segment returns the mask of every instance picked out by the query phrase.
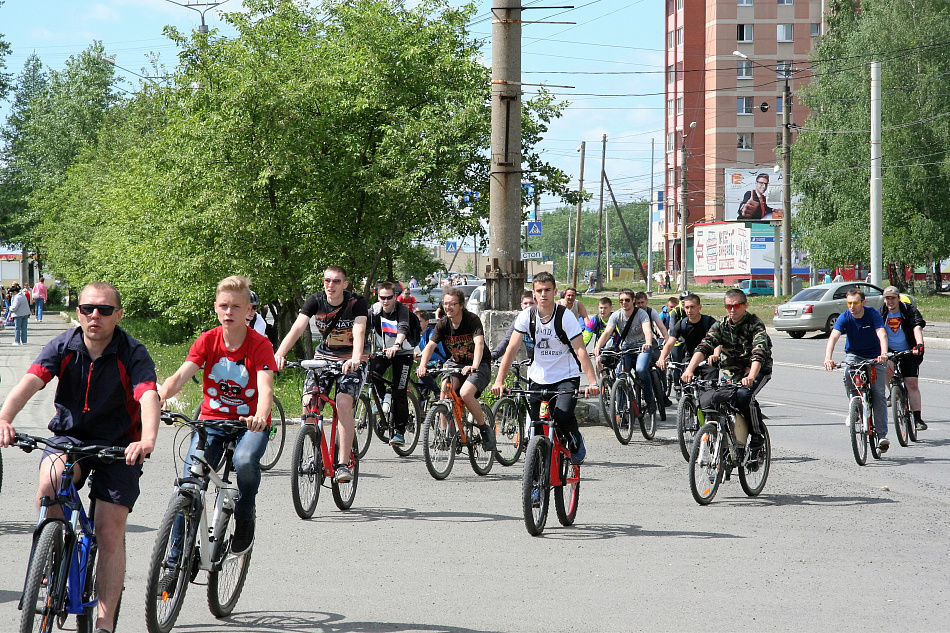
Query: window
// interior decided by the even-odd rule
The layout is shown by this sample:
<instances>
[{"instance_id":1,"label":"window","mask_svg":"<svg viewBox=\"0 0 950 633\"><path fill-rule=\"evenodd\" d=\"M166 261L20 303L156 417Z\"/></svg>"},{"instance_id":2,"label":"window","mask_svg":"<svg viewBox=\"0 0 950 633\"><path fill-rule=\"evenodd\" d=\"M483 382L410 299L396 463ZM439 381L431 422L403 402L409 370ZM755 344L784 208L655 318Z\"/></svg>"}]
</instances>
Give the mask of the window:
<instances>
[{"instance_id":1,"label":"window","mask_svg":"<svg viewBox=\"0 0 950 633\"><path fill-rule=\"evenodd\" d=\"M674 0L667 0L667 14L671 16L674 12Z\"/></svg>"},{"instance_id":2,"label":"window","mask_svg":"<svg viewBox=\"0 0 950 633\"><path fill-rule=\"evenodd\" d=\"M737 97L737 114L743 115L744 114L753 114L753 97Z\"/></svg>"},{"instance_id":3,"label":"window","mask_svg":"<svg viewBox=\"0 0 950 633\"><path fill-rule=\"evenodd\" d=\"M668 33L667 31L667 48L669 49L673 49L674 47L674 33L673 31L669 31Z\"/></svg>"},{"instance_id":4,"label":"window","mask_svg":"<svg viewBox=\"0 0 950 633\"><path fill-rule=\"evenodd\" d=\"M678 114L682 114L683 112L683 97L678 97L676 100L676 113Z\"/></svg>"},{"instance_id":5,"label":"window","mask_svg":"<svg viewBox=\"0 0 950 633\"><path fill-rule=\"evenodd\" d=\"M776 143L775 145L779 154L780 154L784 151L783 146L783 134L779 131L776 135Z\"/></svg>"},{"instance_id":6,"label":"window","mask_svg":"<svg viewBox=\"0 0 950 633\"><path fill-rule=\"evenodd\" d=\"M668 65L667 68L667 80L668 84L674 83L676 79L676 69L675 65Z\"/></svg>"},{"instance_id":7,"label":"window","mask_svg":"<svg viewBox=\"0 0 950 633\"><path fill-rule=\"evenodd\" d=\"M753 2L753 0L737 0L737 5L740 6L752 6Z\"/></svg>"},{"instance_id":8,"label":"window","mask_svg":"<svg viewBox=\"0 0 950 633\"><path fill-rule=\"evenodd\" d=\"M777 4L780 5L785 5L790 6L794 4L793 0L777 0Z\"/></svg>"},{"instance_id":9,"label":"window","mask_svg":"<svg viewBox=\"0 0 950 633\"><path fill-rule=\"evenodd\" d=\"M779 95L776 99L776 114L781 114L783 113L783 109L784 101L783 96Z\"/></svg>"},{"instance_id":10,"label":"window","mask_svg":"<svg viewBox=\"0 0 950 633\"><path fill-rule=\"evenodd\" d=\"M666 149L667 153L673 152L675 149L675 132L669 132L666 137Z\"/></svg>"},{"instance_id":11,"label":"window","mask_svg":"<svg viewBox=\"0 0 950 633\"><path fill-rule=\"evenodd\" d=\"M737 149L744 150L753 150L753 133L737 133Z\"/></svg>"},{"instance_id":12,"label":"window","mask_svg":"<svg viewBox=\"0 0 950 633\"><path fill-rule=\"evenodd\" d=\"M680 27L676 29L676 46L683 46L684 34L684 27Z\"/></svg>"},{"instance_id":13,"label":"window","mask_svg":"<svg viewBox=\"0 0 950 633\"><path fill-rule=\"evenodd\" d=\"M779 79L785 79L791 77L792 65L792 61L777 61L776 65L777 77Z\"/></svg>"},{"instance_id":14,"label":"window","mask_svg":"<svg viewBox=\"0 0 950 633\"><path fill-rule=\"evenodd\" d=\"M821 23L811 23L811 36L814 37L820 36L821 32Z\"/></svg>"},{"instance_id":15,"label":"window","mask_svg":"<svg viewBox=\"0 0 950 633\"><path fill-rule=\"evenodd\" d=\"M752 68L753 70L753 65L751 61L747 60L739 60L737 64L737 79L752 79L753 77Z\"/></svg>"},{"instance_id":16,"label":"window","mask_svg":"<svg viewBox=\"0 0 950 633\"><path fill-rule=\"evenodd\" d=\"M753 42L753 25L749 24L737 24L737 42Z\"/></svg>"},{"instance_id":17,"label":"window","mask_svg":"<svg viewBox=\"0 0 950 633\"><path fill-rule=\"evenodd\" d=\"M777 24L777 42L793 42L793 24Z\"/></svg>"},{"instance_id":18,"label":"window","mask_svg":"<svg viewBox=\"0 0 950 633\"><path fill-rule=\"evenodd\" d=\"M684 0L676 0L676 7L677 11L683 10L684 4Z\"/></svg>"},{"instance_id":19,"label":"window","mask_svg":"<svg viewBox=\"0 0 950 633\"><path fill-rule=\"evenodd\" d=\"M676 101L673 99L669 99L671 100L667 100L667 116L669 117L675 115L675 105Z\"/></svg>"}]
</instances>

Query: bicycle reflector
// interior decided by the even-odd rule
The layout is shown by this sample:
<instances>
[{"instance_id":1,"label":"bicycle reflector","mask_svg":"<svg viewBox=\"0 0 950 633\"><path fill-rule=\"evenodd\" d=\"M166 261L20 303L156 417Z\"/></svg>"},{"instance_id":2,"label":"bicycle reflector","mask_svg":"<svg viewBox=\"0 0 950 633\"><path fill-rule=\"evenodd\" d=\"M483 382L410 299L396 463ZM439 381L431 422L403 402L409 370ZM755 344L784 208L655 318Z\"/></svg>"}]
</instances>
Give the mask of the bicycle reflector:
<instances>
[{"instance_id":1,"label":"bicycle reflector","mask_svg":"<svg viewBox=\"0 0 950 633\"><path fill-rule=\"evenodd\" d=\"M861 388L865 386L865 384L863 372L857 370L853 375L853 382L856 387Z\"/></svg>"}]
</instances>

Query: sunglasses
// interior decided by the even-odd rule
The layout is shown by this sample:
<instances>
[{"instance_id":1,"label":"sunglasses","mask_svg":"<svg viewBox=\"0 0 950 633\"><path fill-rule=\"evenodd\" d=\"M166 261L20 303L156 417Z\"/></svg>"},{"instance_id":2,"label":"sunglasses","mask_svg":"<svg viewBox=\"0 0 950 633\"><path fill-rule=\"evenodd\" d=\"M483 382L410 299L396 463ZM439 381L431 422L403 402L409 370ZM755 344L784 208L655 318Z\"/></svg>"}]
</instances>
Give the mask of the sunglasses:
<instances>
[{"instance_id":1,"label":"sunglasses","mask_svg":"<svg viewBox=\"0 0 950 633\"><path fill-rule=\"evenodd\" d=\"M618 300L622 303L627 303L633 301L633 299L627 298L621 298Z\"/></svg>"},{"instance_id":2,"label":"sunglasses","mask_svg":"<svg viewBox=\"0 0 950 633\"><path fill-rule=\"evenodd\" d=\"M82 315L91 316L95 310L98 310L101 316L111 316L116 309L114 306L109 305L87 304L80 304L78 307Z\"/></svg>"},{"instance_id":3,"label":"sunglasses","mask_svg":"<svg viewBox=\"0 0 950 633\"><path fill-rule=\"evenodd\" d=\"M394 295L385 296L379 295L379 300L384 301L388 301L394 299Z\"/></svg>"},{"instance_id":4,"label":"sunglasses","mask_svg":"<svg viewBox=\"0 0 950 633\"><path fill-rule=\"evenodd\" d=\"M340 278L324 278L323 280L325 284L336 284L343 283L344 280Z\"/></svg>"},{"instance_id":5,"label":"sunglasses","mask_svg":"<svg viewBox=\"0 0 950 633\"><path fill-rule=\"evenodd\" d=\"M847 306L851 307L860 305L864 302L860 301L846 301Z\"/></svg>"},{"instance_id":6,"label":"sunglasses","mask_svg":"<svg viewBox=\"0 0 950 633\"><path fill-rule=\"evenodd\" d=\"M738 309L738 307L745 305L744 303L735 303L733 304L724 304L724 306L727 311L729 310Z\"/></svg>"}]
</instances>

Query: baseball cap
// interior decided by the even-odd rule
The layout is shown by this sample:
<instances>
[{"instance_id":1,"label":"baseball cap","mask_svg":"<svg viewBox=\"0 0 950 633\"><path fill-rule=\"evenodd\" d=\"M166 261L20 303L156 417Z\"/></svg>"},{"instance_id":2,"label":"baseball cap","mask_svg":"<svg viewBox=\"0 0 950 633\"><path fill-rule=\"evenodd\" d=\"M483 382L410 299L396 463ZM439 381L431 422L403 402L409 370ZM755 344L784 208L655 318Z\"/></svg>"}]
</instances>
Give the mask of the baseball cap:
<instances>
[{"instance_id":1,"label":"baseball cap","mask_svg":"<svg viewBox=\"0 0 950 633\"><path fill-rule=\"evenodd\" d=\"M884 289L882 294L885 296L890 295L900 296L900 293L897 287L893 286L889 286Z\"/></svg>"},{"instance_id":2,"label":"baseball cap","mask_svg":"<svg viewBox=\"0 0 950 633\"><path fill-rule=\"evenodd\" d=\"M259 306L259 300L258 296L255 291L250 291L251 303L251 305L255 307Z\"/></svg>"}]
</instances>

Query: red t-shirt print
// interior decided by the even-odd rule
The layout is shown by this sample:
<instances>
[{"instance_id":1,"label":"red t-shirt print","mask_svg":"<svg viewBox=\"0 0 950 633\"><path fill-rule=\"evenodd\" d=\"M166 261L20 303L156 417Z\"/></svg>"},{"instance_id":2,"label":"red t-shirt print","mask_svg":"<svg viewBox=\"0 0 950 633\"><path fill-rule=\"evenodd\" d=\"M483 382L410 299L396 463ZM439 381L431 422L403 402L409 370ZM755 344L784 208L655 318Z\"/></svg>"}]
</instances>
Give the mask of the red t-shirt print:
<instances>
[{"instance_id":1,"label":"red t-shirt print","mask_svg":"<svg viewBox=\"0 0 950 633\"><path fill-rule=\"evenodd\" d=\"M892 332L896 333L900 330L902 322L903 321L902 317L892 317L894 316L888 318L886 322L888 327L890 328Z\"/></svg>"}]
</instances>

